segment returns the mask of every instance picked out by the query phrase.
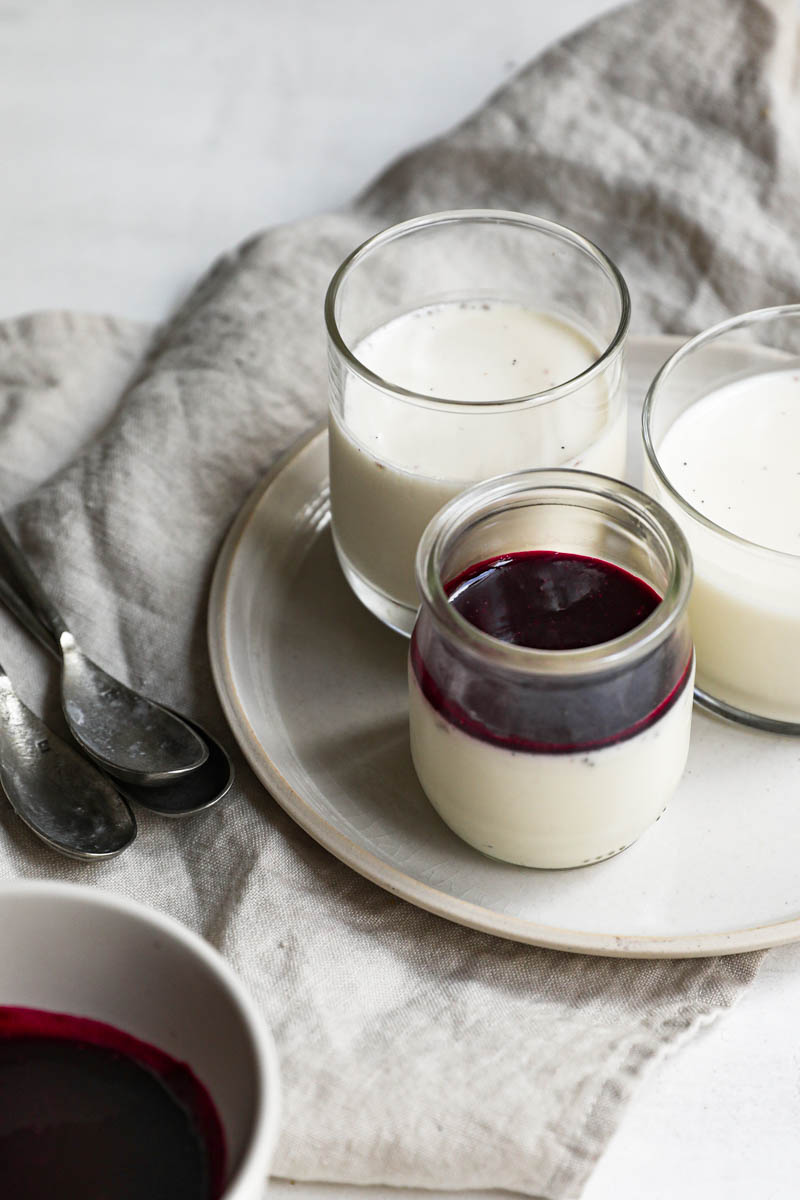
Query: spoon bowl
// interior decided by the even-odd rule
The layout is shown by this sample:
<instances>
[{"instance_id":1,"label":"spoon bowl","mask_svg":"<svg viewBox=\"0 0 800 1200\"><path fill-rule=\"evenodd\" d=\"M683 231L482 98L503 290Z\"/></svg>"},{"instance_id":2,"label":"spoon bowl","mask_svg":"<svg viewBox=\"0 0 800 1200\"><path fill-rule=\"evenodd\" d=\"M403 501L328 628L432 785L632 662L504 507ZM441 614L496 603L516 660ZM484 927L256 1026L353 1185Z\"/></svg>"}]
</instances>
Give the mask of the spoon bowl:
<instances>
[{"instance_id":1,"label":"spoon bowl","mask_svg":"<svg viewBox=\"0 0 800 1200\"><path fill-rule=\"evenodd\" d=\"M183 777L156 787L121 781L116 781L116 788L128 800L161 815L179 818L191 815L211 807L224 797L231 788L234 777L233 765L224 747L203 728L185 718L181 718L204 744L207 756L202 765ZM59 653L49 632L25 601L6 579L0 574L0 600L25 629L52 655L58 659Z\"/></svg>"},{"instance_id":2,"label":"spoon bowl","mask_svg":"<svg viewBox=\"0 0 800 1200\"><path fill-rule=\"evenodd\" d=\"M142 696L108 674L79 648L71 634L65 631L59 639L62 653L61 699L65 718L72 735L87 755L105 771L126 784L147 787L170 785L201 767L208 759L208 748L187 722L171 710Z\"/></svg>"},{"instance_id":3,"label":"spoon bowl","mask_svg":"<svg viewBox=\"0 0 800 1200\"><path fill-rule=\"evenodd\" d=\"M203 764L189 775L157 787L149 787L117 781L116 785L121 794L129 801L160 815L173 818L189 816L212 807L228 793L234 780L234 769L230 758L223 746L202 727L184 717L187 724L205 743L208 749L208 757Z\"/></svg>"},{"instance_id":4,"label":"spoon bowl","mask_svg":"<svg viewBox=\"0 0 800 1200\"><path fill-rule=\"evenodd\" d=\"M59 612L35 575L4 523L0 518L0 559L15 581L14 586L53 640L62 657L62 706L71 733L84 752L108 773L126 782L146 786L156 786L173 781L201 766L209 756L207 746L178 715L144 696L112 677L81 651Z\"/></svg>"},{"instance_id":5,"label":"spoon bowl","mask_svg":"<svg viewBox=\"0 0 800 1200\"><path fill-rule=\"evenodd\" d=\"M108 779L43 723L17 696L8 677L0 666L0 784L17 816L43 841L58 852L77 859L90 860L110 858L122 852L134 840L137 830L136 821L128 805Z\"/></svg>"}]
</instances>

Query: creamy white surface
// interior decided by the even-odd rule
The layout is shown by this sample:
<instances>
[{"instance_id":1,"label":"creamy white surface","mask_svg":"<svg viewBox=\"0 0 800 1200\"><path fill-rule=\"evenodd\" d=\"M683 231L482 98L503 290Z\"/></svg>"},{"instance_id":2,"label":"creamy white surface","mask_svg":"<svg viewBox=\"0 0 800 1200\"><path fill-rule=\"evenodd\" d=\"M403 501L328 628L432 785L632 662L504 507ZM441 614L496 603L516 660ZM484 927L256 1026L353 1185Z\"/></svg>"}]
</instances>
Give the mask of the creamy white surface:
<instances>
[{"instance_id":1,"label":"creamy white surface","mask_svg":"<svg viewBox=\"0 0 800 1200\"><path fill-rule=\"evenodd\" d=\"M413 670L409 668L409 711L412 760L422 787L435 809L454 832L481 852L509 862L531 867L560 868L579 866L612 856L632 843L659 817L680 781L688 753L692 703L692 680L688 682L679 698L663 716L630 739L599 749L565 754L545 754L514 751L469 735L446 720L423 695Z\"/></svg>"},{"instance_id":2,"label":"creamy white surface","mask_svg":"<svg viewBox=\"0 0 800 1200\"><path fill-rule=\"evenodd\" d=\"M690 620L696 648L698 686L709 695L746 712L781 721L800 722L800 560L757 549L758 545L800 555L800 383L798 372L782 371L759 375L716 390L685 411L667 433L657 452L667 477L697 511L756 545L751 548L708 528L685 512L648 471L650 488L684 528L694 558L695 580L690 605Z\"/></svg>"},{"instance_id":3,"label":"creamy white surface","mask_svg":"<svg viewBox=\"0 0 800 1200\"><path fill-rule=\"evenodd\" d=\"M659 448L659 457L668 478L679 493L706 518L745 539L785 553L800 554L800 371L783 370L744 379L716 390L687 409L670 428Z\"/></svg>"},{"instance_id":4,"label":"creamy white surface","mask_svg":"<svg viewBox=\"0 0 800 1200\"><path fill-rule=\"evenodd\" d=\"M367 367L387 381L423 395L477 403L531 395L575 377L593 364L598 352L592 342L562 320L512 301L470 301L443 303L405 313L379 327L358 344L355 356Z\"/></svg>"},{"instance_id":5,"label":"creamy white surface","mask_svg":"<svg viewBox=\"0 0 800 1200\"><path fill-rule=\"evenodd\" d=\"M460 410L433 408L403 401L357 378L349 379L344 399L344 420L332 413L330 424L330 458L333 525L339 551L360 576L380 592L414 610L418 602L413 567L418 540L429 520L445 502L474 482L521 468L568 465L619 477L625 465L626 417L616 367L613 384L606 377L595 379L570 395L554 401L486 412L468 407L494 399L526 395L575 377L596 361L598 350L580 331L552 317L512 303L465 304L453 303L402 315L374 332L355 351L379 377L412 390L466 402Z\"/></svg>"}]
</instances>

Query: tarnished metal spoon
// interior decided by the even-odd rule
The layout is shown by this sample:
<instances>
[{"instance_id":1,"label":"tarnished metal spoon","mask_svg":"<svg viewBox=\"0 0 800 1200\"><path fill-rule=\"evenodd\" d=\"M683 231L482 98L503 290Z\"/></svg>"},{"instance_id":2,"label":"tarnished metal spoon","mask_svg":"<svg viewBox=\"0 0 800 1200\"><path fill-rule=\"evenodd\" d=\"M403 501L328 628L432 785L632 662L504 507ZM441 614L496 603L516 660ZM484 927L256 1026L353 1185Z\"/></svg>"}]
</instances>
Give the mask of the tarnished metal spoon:
<instances>
[{"instance_id":1,"label":"tarnished metal spoon","mask_svg":"<svg viewBox=\"0 0 800 1200\"><path fill-rule=\"evenodd\" d=\"M227 794L235 778L233 765L224 747L203 728L183 717L206 746L208 757L201 767L173 782L154 787L135 785L116 780L115 787L126 799L161 815L172 817L188 816L213 806ZM61 657L52 636L6 579L0 574L0 600L26 629L56 659Z\"/></svg>"},{"instance_id":2,"label":"tarnished metal spoon","mask_svg":"<svg viewBox=\"0 0 800 1200\"><path fill-rule=\"evenodd\" d=\"M14 811L35 834L52 848L70 857L88 860L113 857L130 845L137 833L136 821L129 807L108 778L53 732L18 698L4 669L0 665L0 783Z\"/></svg>"},{"instance_id":3,"label":"tarnished metal spoon","mask_svg":"<svg viewBox=\"0 0 800 1200\"><path fill-rule=\"evenodd\" d=\"M141 695L112 677L81 651L63 619L35 576L6 526L0 518L0 556L9 568L22 597L51 634L60 651L62 663L61 691L62 707L70 732L84 752L115 778L140 786L155 786L173 782L202 765L209 755L206 745L179 715Z\"/></svg>"},{"instance_id":4,"label":"tarnished metal spoon","mask_svg":"<svg viewBox=\"0 0 800 1200\"><path fill-rule=\"evenodd\" d=\"M116 780L116 786L125 798L159 815L176 818L190 816L213 806L229 792L234 780L234 768L230 758L222 745L206 729L182 717L205 743L208 750L208 757L201 767L174 782L154 787L142 787Z\"/></svg>"}]
</instances>

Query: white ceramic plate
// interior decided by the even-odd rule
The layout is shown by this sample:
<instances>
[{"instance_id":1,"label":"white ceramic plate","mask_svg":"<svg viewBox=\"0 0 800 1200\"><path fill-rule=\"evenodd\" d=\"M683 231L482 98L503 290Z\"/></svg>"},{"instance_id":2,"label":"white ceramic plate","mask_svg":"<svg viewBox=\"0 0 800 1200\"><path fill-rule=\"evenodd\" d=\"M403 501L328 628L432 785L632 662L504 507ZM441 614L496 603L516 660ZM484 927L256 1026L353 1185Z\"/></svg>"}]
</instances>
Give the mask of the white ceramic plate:
<instances>
[{"instance_id":1,"label":"white ceramic plate","mask_svg":"<svg viewBox=\"0 0 800 1200\"><path fill-rule=\"evenodd\" d=\"M322 430L305 439L256 490L233 525L221 552L212 588L209 617L210 648L215 681L232 730L257 775L292 818L339 859L380 886L447 919L504 937L558 949L608 955L661 958L738 952L800 939L800 741L730 725L696 711L687 773L665 816L632 847L607 862L568 871L531 870L491 861L458 840L431 809L416 781L408 749L405 668L407 641L384 628L354 599L338 568L329 534L326 433ZM629 363L631 406L630 445L638 458L638 415L647 383L678 342L672 338L632 339Z\"/></svg>"}]
</instances>

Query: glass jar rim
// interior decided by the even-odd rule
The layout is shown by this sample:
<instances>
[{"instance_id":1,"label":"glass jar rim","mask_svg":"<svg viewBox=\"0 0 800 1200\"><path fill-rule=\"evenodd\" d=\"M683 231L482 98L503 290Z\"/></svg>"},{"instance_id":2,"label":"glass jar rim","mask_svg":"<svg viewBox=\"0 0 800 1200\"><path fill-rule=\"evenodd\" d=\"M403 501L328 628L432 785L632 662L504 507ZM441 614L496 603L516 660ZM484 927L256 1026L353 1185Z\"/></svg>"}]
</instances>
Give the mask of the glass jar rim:
<instances>
[{"instance_id":1,"label":"glass jar rim","mask_svg":"<svg viewBox=\"0 0 800 1200\"><path fill-rule=\"evenodd\" d=\"M635 487L603 475L566 468L525 470L496 477L473 487L453 498L434 516L421 536L416 558L416 580L423 601L441 632L478 656L490 658L495 665L538 675L585 675L630 665L648 654L670 634L687 609L693 574L692 558L686 538L677 523L659 503ZM660 603L645 620L621 636L595 645L565 650L548 650L507 643L477 628L457 611L446 595L441 568L446 551L468 523L509 507L520 507L519 500L538 491L561 493L567 498L600 499L630 513L656 534L666 553L669 569L668 583Z\"/></svg>"},{"instance_id":2,"label":"glass jar rim","mask_svg":"<svg viewBox=\"0 0 800 1200\"><path fill-rule=\"evenodd\" d=\"M583 387L606 369L621 352L630 323L631 307L629 291L624 278L614 262L590 240L568 227L533 215L501 209L464 209L442 211L409 220L386 228L361 243L344 259L331 278L324 300L324 317L329 338L352 372L365 382L406 402L433 409L482 412L546 404ZM510 225L532 228L579 248L598 265L616 289L620 304L620 317L615 332L605 348L583 372L561 383L531 394L480 403L428 395L405 388L381 377L358 359L341 334L335 312L337 297L350 272L373 251L393 241L424 229L447 225L468 223Z\"/></svg>"},{"instance_id":3,"label":"glass jar rim","mask_svg":"<svg viewBox=\"0 0 800 1200\"><path fill-rule=\"evenodd\" d=\"M800 304L787 304L750 311L722 321L684 342L663 364L653 379L646 394L642 412L642 438L647 459L660 484L679 508L698 523L725 540L780 561L797 564L800 560L800 555L766 546L743 537L715 522L692 505L672 484L661 464L655 446L652 433L653 418L661 389L676 367L695 351L731 331L785 316L800 316Z\"/></svg>"}]
</instances>

